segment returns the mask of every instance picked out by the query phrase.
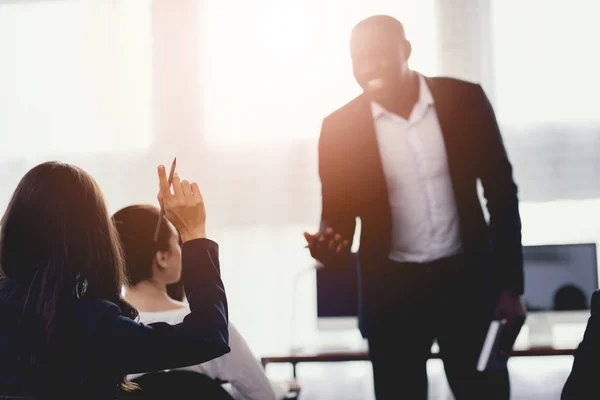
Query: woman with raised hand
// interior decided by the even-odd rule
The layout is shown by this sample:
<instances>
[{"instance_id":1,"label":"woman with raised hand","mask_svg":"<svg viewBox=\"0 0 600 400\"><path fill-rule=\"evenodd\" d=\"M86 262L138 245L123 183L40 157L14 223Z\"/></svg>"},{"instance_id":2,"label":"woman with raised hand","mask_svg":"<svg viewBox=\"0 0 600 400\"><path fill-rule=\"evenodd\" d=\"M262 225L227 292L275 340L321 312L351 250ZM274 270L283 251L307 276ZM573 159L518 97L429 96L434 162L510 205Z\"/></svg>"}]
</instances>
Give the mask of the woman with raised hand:
<instances>
[{"instance_id":1,"label":"woman with raised hand","mask_svg":"<svg viewBox=\"0 0 600 400\"><path fill-rule=\"evenodd\" d=\"M182 279L190 300L190 313L177 325L162 323L146 325L136 322L137 311L121 298L124 276L124 263L118 235L108 214L101 191L92 177L80 168L63 163L50 162L37 165L23 177L16 189L2 220L0 242L0 395L25 396L40 399L116 399L119 386L132 387L124 378L128 374L194 365L216 358L228 352L227 301L220 275L217 244L206 238L205 221L206 217L202 196L197 185L174 177L172 194L163 165L158 170L160 188L158 196L167 218L180 233L182 242Z\"/></svg>"},{"instance_id":2,"label":"woman with raised hand","mask_svg":"<svg viewBox=\"0 0 600 400\"><path fill-rule=\"evenodd\" d=\"M123 208L114 214L113 219L123 245L128 282L125 299L139 311L141 322L148 323L162 322L179 323L189 311L189 305L183 292L180 287L181 261L180 239L177 230L166 220L161 221L156 242L152 236L160 214L158 208L144 205L134 205ZM231 352L223 356L205 363L183 368L187 371L192 371L215 380L228 382L227 388L231 396L236 400L272 400L284 398L289 390L299 391L296 382L270 382L263 368L236 327L230 321L229 334ZM140 381L140 375L131 375L130 379ZM147 379L156 380L154 376L143 378L145 384ZM173 393L181 391L181 388L173 388ZM165 378L161 382L170 385ZM198 376L198 382L205 382ZM160 388L166 392L168 388ZM193 375L189 375L192 382Z\"/></svg>"}]
</instances>

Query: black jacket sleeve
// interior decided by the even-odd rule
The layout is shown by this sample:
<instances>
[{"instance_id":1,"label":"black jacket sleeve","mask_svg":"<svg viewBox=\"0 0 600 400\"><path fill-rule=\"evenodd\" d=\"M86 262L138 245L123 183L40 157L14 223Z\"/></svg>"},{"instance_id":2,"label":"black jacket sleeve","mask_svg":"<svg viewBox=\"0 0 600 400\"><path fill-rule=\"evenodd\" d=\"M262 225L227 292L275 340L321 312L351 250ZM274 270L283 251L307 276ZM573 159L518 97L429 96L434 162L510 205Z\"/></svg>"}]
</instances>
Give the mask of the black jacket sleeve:
<instances>
[{"instance_id":1,"label":"black jacket sleeve","mask_svg":"<svg viewBox=\"0 0 600 400\"><path fill-rule=\"evenodd\" d=\"M600 389L600 383L598 371L598 364L600 361L600 315L598 315L600 306L600 291L596 291L592 297L591 316L588 322L583 339L575 353L572 370L563 390L561 400L575 400L595 398Z\"/></svg>"},{"instance_id":2,"label":"black jacket sleeve","mask_svg":"<svg viewBox=\"0 0 600 400\"><path fill-rule=\"evenodd\" d=\"M353 210L351 202L350 185L347 184L348 172L344 168L346 162L341 159L343 151L341 151L339 129L334 122L326 118L322 125L318 150L319 170L322 192L322 210L320 231L324 231L328 227L332 227L336 233L342 234L343 239L348 240L350 247L354 236L356 222L356 214Z\"/></svg>"},{"instance_id":3,"label":"black jacket sleeve","mask_svg":"<svg viewBox=\"0 0 600 400\"><path fill-rule=\"evenodd\" d=\"M492 107L481 86L477 85L477 103L481 106L478 115L480 126L480 131L479 143L481 147L480 157L480 178L483 187L490 219L490 237L492 249L492 265L496 289L500 291L511 290L523 294L523 263L521 235L521 222L518 203L517 186L513 178L513 171L504 146L497 121Z\"/></svg>"},{"instance_id":4,"label":"black jacket sleeve","mask_svg":"<svg viewBox=\"0 0 600 400\"><path fill-rule=\"evenodd\" d=\"M182 277L190 305L191 313L187 315L181 324L171 325L164 323L145 325L134 321L128 317L121 314L120 310L115 304L102 300L91 301L79 308L79 320L83 322L83 346L92 353L102 367L111 369L119 374L124 374L163 370L198 364L218 357L229 352L228 339L228 312L226 296L220 274L217 244L207 239L199 239L185 242L182 249Z\"/></svg>"}]
</instances>

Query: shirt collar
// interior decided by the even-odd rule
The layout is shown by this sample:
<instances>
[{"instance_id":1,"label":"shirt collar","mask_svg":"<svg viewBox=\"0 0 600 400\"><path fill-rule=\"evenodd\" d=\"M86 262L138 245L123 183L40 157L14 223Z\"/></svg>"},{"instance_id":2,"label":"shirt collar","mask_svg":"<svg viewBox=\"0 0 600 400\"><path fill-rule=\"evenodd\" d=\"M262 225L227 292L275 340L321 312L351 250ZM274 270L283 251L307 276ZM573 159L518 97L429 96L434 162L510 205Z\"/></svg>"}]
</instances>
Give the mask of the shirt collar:
<instances>
[{"instance_id":1,"label":"shirt collar","mask_svg":"<svg viewBox=\"0 0 600 400\"><path fill-rule=\"evenodd\" d=\"M371 108L372 116L374 120L377 120L382 116L387 113L387 109L386 111L379 103L373 101L369 104L371 104Z\"/></svg>"},{"instance_id":2,"label":"shirt collar","mask_svg":"<svg viewBox=\"0 0 600 400\"><path fill-rule=\"evenodd\" d=\"M418 103L425 106L429 106L434 104L434 100L432 94L428 85L423 75L419 74L419 99Z\"/></svg>"},{"instance_id":3,"label":"shirt collar","mask_svg":"<svg viewBox=\"0 0 600 400\"><path fill-rule=\"evenodd\" d=\"M420 74L418 74L419 82L419 97L415 105L414 109L422 109L434 104L434 100L430 90L424 77ZM371 102L371 110L374 121L378 119L383 115L390 112L383 107L379 104L375 102Z\"/></svg>"}]
</instances>

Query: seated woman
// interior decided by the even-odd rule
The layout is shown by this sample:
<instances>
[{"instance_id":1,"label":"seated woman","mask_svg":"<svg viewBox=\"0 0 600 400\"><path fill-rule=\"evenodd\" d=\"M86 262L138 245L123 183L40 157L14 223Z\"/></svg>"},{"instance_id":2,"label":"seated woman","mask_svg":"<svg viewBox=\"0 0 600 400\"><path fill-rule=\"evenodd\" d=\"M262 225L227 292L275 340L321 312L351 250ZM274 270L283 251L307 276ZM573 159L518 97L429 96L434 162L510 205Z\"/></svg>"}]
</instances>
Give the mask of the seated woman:
<instances>
[{"instance_id":1,"label":"seated woman","mask_svg":"<svg viewBox=\"0 0 600 400\"><path fill-rule=\"evenodd\" d=\"M227 303L219 271L218 246L206 238L205 227L206 217L202 197L197 185L175 178L171 194L164 167L159 167L159 200L164 206L166 216L179 231L183 245L181 251L184 287L190 298L189 312L181 324L171 325L165 323L144 325L134 321L137 311L121 298L124 273L122 251L114 225L109 217L101 191L91 176L81 169L67 164L51 162L39 165L28 172L18 184L2 220L0 241L0 396L23 396L39 399L116 399L119 386L132 386L124 379L127 374L188 366L211 360L228 352Z\"/></svg>"},{"instance_id":2,"label":"seated woman","mask_svg":"<svg viewBox=\"0 0 600 400\"><path fill-rule=\"evenodd\" d=\"M600 385L598 367L600 360L600 291L595 291L592 297L591 306L591 317L589 318L584 337L577 349L575 353L572 370L563 390L561 400L573 400L594 399L599 397L600 389Z\"/></svg>"},{"instance_id":3,"label":"seated woman","mask_svg":"<svg viewBox=\"0 0 600 400\"><path fill-rule=\"evenodd\" d=\"M181 273L181 259L180 240L177 232L167 220L161 221L160 231L156 244L153 235L159 216L159 210L153 206L134 205L118 211L113 217L124 248L129 285L125 297L139 312L141 322L148 323L164 322L179 323L189 312L189 306L182 291L177 288ZM283 398L289 389L269 381L261 365L251 352L246 342L231 322L229 326L230 353L212 361L186 368L222 381L230 382L232 398L248 400L271 400ZM168 288L174 293L175 299L168 294ZM133 380L139 376L128 377Z\"/></svg>"}]
</instances>

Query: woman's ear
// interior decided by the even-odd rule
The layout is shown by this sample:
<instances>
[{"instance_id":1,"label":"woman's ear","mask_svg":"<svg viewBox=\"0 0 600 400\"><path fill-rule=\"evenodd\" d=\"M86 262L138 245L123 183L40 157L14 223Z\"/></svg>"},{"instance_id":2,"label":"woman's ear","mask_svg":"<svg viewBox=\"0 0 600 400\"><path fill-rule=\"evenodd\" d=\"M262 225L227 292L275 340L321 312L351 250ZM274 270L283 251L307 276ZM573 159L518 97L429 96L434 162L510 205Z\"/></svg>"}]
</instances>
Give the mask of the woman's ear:
<instances>
[{"instance_id":1,"label":"woman's ear","mask_svg":"<svg viewBox=\"0 0 600 400\"><path fill-rule=\"evenodd\" d=\"M157 251L155 255L155 263L158 269L163 269L167 267L167 252L161 251Z\"/></svg>"}]
</instances>

